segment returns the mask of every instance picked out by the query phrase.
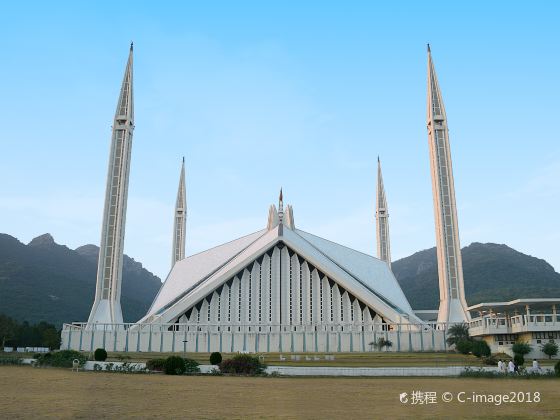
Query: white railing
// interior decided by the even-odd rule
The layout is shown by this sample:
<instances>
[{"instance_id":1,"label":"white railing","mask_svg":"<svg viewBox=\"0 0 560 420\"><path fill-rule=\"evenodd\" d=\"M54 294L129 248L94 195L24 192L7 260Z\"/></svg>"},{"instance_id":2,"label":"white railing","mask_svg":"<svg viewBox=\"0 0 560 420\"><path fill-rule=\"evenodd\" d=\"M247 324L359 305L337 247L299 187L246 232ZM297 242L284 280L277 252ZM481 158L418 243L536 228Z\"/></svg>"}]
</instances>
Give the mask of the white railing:
<instances>
[{"instance_id":1,"label":"white railing","mask_svg":"<svg viewBox=\"0 0 560 420\"><path fill-rule=\"evenodd\" d=\"M487 315L472 320L469 324L469 330L472 335L497 334L504 334L521 332L542 331L560 329L560 315L556 314L534 314L532 315L518 315L510 317L496 317L491 315Z\"/></svg>"}]
</instances>

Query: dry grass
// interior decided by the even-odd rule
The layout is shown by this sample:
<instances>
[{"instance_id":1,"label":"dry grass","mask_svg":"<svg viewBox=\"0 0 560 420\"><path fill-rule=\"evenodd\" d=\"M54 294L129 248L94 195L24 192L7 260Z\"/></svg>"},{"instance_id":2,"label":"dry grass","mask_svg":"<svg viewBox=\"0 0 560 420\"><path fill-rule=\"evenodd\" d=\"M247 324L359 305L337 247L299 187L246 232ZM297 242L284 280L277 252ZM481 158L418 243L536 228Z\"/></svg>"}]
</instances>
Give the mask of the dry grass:
<instances>
[{"instance_id":1,"label":"dry grass","mask_svg":"<svg viewBox=\"0 0 560 420\"><path fill-rule=\"evenodd\" d=\"M560 418L560 388L557 380L508 380L439 378L264 378L189 376L178 377L159 375L135 375L83 372L77 373L62 369L56 369L6 366L0 368L0 416L4 418L33 418L40 417L75 418L139 417L180 418L306 418L317 419L334 418L357 419L417 417L415 418ZM399 393L414 390L445 392L506 392L510 391L541 392L542 402L501 405L440 402L426 406L403 405L399 401Z\"/></svg>"}]
</instances>

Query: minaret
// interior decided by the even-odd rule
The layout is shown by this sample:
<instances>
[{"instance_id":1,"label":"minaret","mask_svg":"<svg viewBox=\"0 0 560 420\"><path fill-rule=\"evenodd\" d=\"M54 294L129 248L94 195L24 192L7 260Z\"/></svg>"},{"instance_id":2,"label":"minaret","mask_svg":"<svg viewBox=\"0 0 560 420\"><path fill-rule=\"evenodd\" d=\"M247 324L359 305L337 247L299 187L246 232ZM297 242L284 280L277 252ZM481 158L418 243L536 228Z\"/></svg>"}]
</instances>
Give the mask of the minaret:
<instances>
[{"instance_id":1,"label":"minaret","mask_svg":"<svg viewBox=\"0 0 560 420\"><path fill-rule=\"evenodd\" d=\"M283 197L282 188L281 188L279 196L279 200L278 215L279 223L283 223L284 210L283 209Z\"/></svg>"},{"instance_id":2,"label":"minaret","mask_svg":"<svg viewBox=\"0 0 560 420\"><path fill-rule=\"evenodd\" d=\"M428 77L427 100L427 124L430 154L431 171L435 219L438 268L439 279L440 305L438 315L438 322L447 323L458 323L470 320L464 293L464 284L456 205L447 120L444 106L430 50L428 44Z\"/></svg>"},{"instance_id":3,"label":"minaret","mask_svg":"<svg viewBox=\"0 0 560 420\"><path fill-rule=\"evenodd\" d=\"M377 257L381 260L387 262L387 263L391 269L391 260L390 245L388 211L386 197L383 182L380 160L378 156L378 175L377 184L376 207L376 220L377 242Z\"/></svg>"},{"instance_id":4,"label":"minaret","mask_svg":"<svg viewBox=\"0 0 560 420\"><path fill-rule=\"evenodd\" d=\"M173 242L172 267L176 262L185 258L186 221L187 215L186 197L185 176L185 169L184 158L183 158L175 209L174 217Z\"/></svg>"},{"instance_id":5,"label":"minaret","mask_svg":"<svg viewBox=\"0 0 560 420\"><path fill-rule=\"evenodd\" d=\"M133 90L133 47L131 43L129 55L116 110L112 131L104 211L100 245L95 300L87 323L123 323L120 303L125 225L131 151L134 125Z\"/></svg>"}]
</instances>

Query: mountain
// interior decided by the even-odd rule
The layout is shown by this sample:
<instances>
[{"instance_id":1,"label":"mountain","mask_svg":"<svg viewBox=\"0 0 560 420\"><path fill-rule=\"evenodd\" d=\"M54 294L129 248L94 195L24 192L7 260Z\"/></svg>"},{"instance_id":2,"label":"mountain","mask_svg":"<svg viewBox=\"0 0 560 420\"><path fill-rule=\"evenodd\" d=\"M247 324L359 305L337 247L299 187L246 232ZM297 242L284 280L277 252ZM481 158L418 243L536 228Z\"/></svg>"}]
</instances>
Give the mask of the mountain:
<instances>
[{"instance_id":1,"label":"mountain","mask_svg":"<svg viewBox=\"0 0 560 420\"><path fill-rule=\"evenodd\" d=\"M59 326L64 322L87 321L94 298L99 247L92 245L86 245L74 250L56 243L50 234L45 234L33 239L27 246L10 235L0 233L0 312L20 321L26 320L32 323L46 321ZM142 267L140 263L125 255L123 262L123 278L121 303L125 322L135 322L146 313L161 285L161 280Z\"/></svg>"},{"instance_id":2,"label":"mountain","mask_svg":"<svg viewBox=\"0 0 560 420\"><path fill-rule=\"evenodd\" d=\"M506 301L521 298L560 297L560 274L556 272L552 266L545 261L519 252L505 245L490 243L474 243L462 249L465 292L468 305L472 305L483 302L500 301ZM411 305L415 309L437 309L439 305L439 293L436 248L421 251L392 263L392 269Z\"/></svg>"}]
</instances>

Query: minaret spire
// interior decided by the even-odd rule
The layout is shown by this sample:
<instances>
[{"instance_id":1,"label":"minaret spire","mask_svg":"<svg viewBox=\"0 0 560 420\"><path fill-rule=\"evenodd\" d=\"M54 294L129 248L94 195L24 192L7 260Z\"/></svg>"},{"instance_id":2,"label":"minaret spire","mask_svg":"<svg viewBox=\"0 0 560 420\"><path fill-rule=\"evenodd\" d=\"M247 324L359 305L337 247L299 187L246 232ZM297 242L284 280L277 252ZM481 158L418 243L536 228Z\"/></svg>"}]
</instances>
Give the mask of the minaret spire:
<instances>
[{"instance_id":1,"label":"minaret spire","mask_svg":"<svg viewBox=\"0 0 560 420\"><path fill-rule=\"evenodd\" d=\"M175 209L174 218L173 243L172 262L172 267L176 262L185 258L186 221L187 215L186 195L185 176L185 161L183 156L178 190Z\"/></svg>"},{"instance_id":2,"label":"minaret spire","mask_svg":"<svg viewBox=\"0 0 560 420\"><path fill-rule=\"evenodd\" d=\"M389 217L385 192L384 187L380 160L378 155L377 193L376 196L376 223L377 245L377 256L380 260L385 261L391 268L390 238L389 233L389 222L388 217Z\"/></svg>"},{"instance_id":3,"label":"minaret spire","mask_svg":"<svg viewBox=\"0 0 560 420\"><path fill-rule=\"evenodd\" d=\"M124 238L131 152L134 124L133 87L133 51L131 46L128 59L121 87L113 124L104 209L99 256L95 300L87 323L123 323L120 301L121 290Z\"/></svg>"},{"instance_id":4,"label":"minaret spire","mask_svg":"<svg viewBox=\"0 0 560 420\"><path fill-rule=\"evenodd\" d=\"M464 322L470 319L464 293L464 285L461 252L459 237L457 213L447 119L442 97L428 43L428 78L427 101L427 124L429 144L435 219L440 298L440 305L438 315L438 322L453 323Z\"/></svg>"}]
</instances>

